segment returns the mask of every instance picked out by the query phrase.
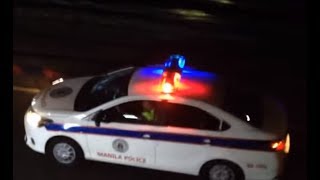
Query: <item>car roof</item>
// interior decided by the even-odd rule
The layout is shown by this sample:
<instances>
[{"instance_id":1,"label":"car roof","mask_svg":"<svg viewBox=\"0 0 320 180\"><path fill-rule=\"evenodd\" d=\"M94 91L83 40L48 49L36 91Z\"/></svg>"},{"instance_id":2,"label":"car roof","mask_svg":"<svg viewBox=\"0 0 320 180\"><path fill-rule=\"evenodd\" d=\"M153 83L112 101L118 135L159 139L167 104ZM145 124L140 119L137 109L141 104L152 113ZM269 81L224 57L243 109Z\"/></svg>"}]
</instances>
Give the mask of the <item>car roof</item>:
<instances>
[{"instance_id":1,"label":"car roof","mask_svg":"<svg viewBox=\"0 0 320 180\"><path fill-rule=\"evenodd\" d=\"M220 87L219 79L216 74L209 72L197 70L195 69L187 68L182 71L180 84L179 88L175 92L171 94L174 97L179 97L203 101L210 103L217 103L219 95L218 95ZM158 96L162 94L160 84L164 66L160 65L153 66L149 66L145 67L137 68L132 75L128 88L128 96Z\"/></svg>"}]
</instances>

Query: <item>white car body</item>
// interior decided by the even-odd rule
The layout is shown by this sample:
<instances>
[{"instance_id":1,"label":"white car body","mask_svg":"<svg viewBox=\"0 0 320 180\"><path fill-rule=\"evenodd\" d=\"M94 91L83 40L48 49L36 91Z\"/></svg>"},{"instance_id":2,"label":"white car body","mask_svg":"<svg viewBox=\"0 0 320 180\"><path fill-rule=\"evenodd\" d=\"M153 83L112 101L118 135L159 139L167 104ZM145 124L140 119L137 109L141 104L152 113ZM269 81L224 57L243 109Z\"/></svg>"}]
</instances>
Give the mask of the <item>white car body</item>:
<instances>
[{"instance_id":1,"label":"white car body","mask_svg":"<svg viewBox=\"0 0 320 180\"><path fill-rule=\"evenodd\" d=\"M129 91L129 95L117 98L85 111L79 112L74 111L73 108L75 99L80 89L91 77L81 78L66 80L41 92L33 99L31 109L42 117L52 120L53 122L41 127L37 127L32 120L28 119L28 112L25 117L26 144L33 150L40 153L46 153L46 147L52 138L63 137L69 138L74 141L81 147L85 159L155 169L195 175L199 175L202 167L205 163L214 160L225 160L234 163L240 167L246 179L273 179L281 174L285 152L277 152L267 148L275 141L280 139L278 135L257 129L227 112L201 100L174 96L166 96L159 94L135 94ZM178 127L168 126L159 126L144 124L136 124L112 122L104 123L103 121L98 128L92 118L101 110L107 110L118 105L128 102L139 101L146 101L162 102L164 99L168 103L188 105L202 110L213 116L223 122L229 124L229 128L222 131L216 131ZM72 93L64 97L52 98L49 94L54 90L65 86L72 87ZM123 152L113 146L115 141L123 143L127 146Z\"/></svg>"}]
</instances>

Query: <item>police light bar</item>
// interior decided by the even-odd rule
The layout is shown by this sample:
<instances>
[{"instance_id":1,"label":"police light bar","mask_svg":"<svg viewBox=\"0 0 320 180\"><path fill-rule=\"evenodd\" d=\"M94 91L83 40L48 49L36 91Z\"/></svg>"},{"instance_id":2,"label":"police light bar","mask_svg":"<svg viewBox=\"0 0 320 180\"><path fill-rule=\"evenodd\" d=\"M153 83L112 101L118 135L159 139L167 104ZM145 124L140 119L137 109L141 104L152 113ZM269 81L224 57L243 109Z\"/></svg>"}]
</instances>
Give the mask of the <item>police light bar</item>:
<instances>
[{"instance_id":1,"label":"police light bar","mask_svg":"<svg viewBox=\"0 0 320 180\"><path fill-rule=\"evenodd\" d=\"M168 94L168 93L172 93L178 88L181 77L182 70L185 65L185 60L184 56L180 55L171 55L167 61L165 63L165 68L163 72L162 77L161 84L162 92Z\"/></svg>"}]
</instances>

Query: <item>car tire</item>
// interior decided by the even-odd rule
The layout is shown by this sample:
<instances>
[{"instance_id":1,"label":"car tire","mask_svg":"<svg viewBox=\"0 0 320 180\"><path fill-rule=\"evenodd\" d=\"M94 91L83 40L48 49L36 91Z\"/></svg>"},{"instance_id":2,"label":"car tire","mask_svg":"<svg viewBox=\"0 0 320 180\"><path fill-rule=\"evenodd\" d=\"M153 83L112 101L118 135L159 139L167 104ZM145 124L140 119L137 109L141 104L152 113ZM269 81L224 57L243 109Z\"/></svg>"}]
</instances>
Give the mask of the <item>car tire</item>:
<instances>
[{"instance_id":1,"label":"car tire","mask_svg":"<svg viewBox=\"0 0 320 180\"><path fill-rule=\"evenodd\" d=\"M83 152L80 146L74 141L70 139L66 138L56 138L58 139L53 139L48 145L46 149L46 153L51 160L62 166L67 166L71 167L76 165L80 163L81 160L83 160Z\"/></svg>"},{"instance_id":2,"label":"car tire","mask_svg":"<svg viewBox=\"0 0 320 180\"><path fill-rule=\"evenodd\" d=\"M201 168L200 175L201 175L203 179L210 180L244 180L244 176L243 172L240 167L233 163L228 161L220 160L216 160L218 161L211 161L207 163Z\"/></svg>"}]
</instances>

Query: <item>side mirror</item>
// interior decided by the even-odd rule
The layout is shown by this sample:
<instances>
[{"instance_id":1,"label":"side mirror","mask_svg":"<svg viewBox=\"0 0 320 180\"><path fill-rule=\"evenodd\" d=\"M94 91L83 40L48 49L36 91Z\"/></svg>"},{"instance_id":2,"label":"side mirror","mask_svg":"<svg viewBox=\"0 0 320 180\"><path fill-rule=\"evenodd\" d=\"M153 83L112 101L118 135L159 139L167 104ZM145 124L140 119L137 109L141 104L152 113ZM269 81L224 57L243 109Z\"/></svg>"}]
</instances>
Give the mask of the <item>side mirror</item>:
<instances>
[{"instance_id":1,"label":"side mirror","mask_svg":"<svg viewBox=\"0 0 320 180\"><path fill-rule=\"evenodd\" d=\"M96 126L99 127L100 127L101 122L102 120L101 115L102 117L102 110L100 110L94 115L92 120L94 121Z\"/></svg>"},{"instance_id":2,"label":"side mirror","mask_svg":"<svg viewBox=\"0 0 320 180\"><path fill-rule=\"evenodd\" d=\"M100 127L101 120L97 119L93 120L95 121L95 125L98 127Z\"/></svg>"}]
</instances>

